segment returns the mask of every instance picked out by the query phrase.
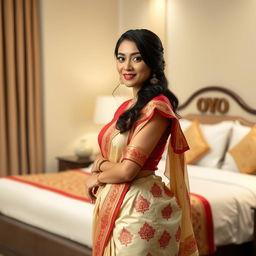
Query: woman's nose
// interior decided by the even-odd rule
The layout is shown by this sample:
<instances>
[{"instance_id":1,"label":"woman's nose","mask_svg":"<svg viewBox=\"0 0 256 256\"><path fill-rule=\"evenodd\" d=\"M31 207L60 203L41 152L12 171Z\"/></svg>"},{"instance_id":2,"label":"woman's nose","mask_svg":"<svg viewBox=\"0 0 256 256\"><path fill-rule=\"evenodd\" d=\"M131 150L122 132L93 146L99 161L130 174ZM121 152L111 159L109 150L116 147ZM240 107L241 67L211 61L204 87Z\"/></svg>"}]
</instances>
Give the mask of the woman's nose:
<instances>
[{"instance_id":1,"label":"woman's nose","mask_svg":"<svg viewBox=\"0 0 256 256\"><path fill-rule=\"evenodd\" d=\"M126 63L125 61L124 66L125 70L132 70L132 64L130 60L126 60Z\"/></svg>"}]
</instances>

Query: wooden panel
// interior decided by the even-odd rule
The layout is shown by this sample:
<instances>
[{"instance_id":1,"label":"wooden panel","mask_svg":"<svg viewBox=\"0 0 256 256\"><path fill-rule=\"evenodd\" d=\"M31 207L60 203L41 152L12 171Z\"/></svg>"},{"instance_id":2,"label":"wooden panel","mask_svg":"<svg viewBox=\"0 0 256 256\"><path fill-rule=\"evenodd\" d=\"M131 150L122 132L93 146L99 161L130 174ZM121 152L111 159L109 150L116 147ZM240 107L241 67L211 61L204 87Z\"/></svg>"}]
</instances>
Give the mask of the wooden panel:
<instances>
[{"instance_id":1,"label":"wooden panel","mask_svg":"<svg viewBox=\"0 0 256 256\"><path fill-rule=\"evenodd\" d=\"M201 122L201 123L208 124L215 124L224 121L233 121L237 120L238 121L243 125L249 126L253 126L255 124L253 123L248 121L240 117L230 116L216 116L212 115L194 114L189 114L182 117L185 119L192 120L190 121L197 120Z\"/></svg>"},{"instance_id":2,"label":"wooden panel","mask_svg":"<svg viewBox=\"0 0 256 256\"><path fill-rule=\"evenodd\" d=\"M5 256L16 256L20 255L29 256L54 256L58 255L65 256L91 256L91 249L87 247L75 242L54 234L45 231L23 223L14 219L5 216L0 214L0 252L5 254Z\"/></svg>"}]
</instances>

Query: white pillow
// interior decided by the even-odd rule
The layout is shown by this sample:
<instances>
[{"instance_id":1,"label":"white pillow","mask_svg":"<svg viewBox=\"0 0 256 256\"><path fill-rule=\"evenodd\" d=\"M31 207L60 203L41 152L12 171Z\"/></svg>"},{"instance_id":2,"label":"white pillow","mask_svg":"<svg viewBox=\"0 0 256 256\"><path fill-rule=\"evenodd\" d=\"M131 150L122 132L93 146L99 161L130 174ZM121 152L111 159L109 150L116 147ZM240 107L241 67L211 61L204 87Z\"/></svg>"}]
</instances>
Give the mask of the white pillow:
<instances>
[{"instance_id":1,"label":"white pillow","mask_svg":"<svg viewBox=\"0 0 256 256\"><path fill-rule=\"evenodd\" d=\"M241 140L247 134L248 134L251 129L251 127L246 126L242 125L238 122L235 122L232 129L230 141L229 145L228 150L231 148ZM227 170L235 172L240 172L233 158L230 154L229 152L226 152L224 161L221 167L221 169Z\"/></svg>"},{"instance_id":2,"label":"white pillow","mask_svg":"<svg viewBox=\"0 0 256 256\"><path fill-rule=\"evenodd\" d=\"M202 157L194 164L196 165L215 168L219 168L221 164L221 160L222 160L224 156L224 152L227 147L230 135L234 122L232 121L224 121L217 124L200 124L201 129L205 139L209 145L211 149Z\"/></svg>"},{"instance_id":3,"label":"white pillow","mask_svg":"<svg viewBox=\"0 0 256 256\"><path fill-rule=\"evenodd\" d=\"M204 137L211 149L202 157L196 162L193 164L196 165L215 168L219 168L221 164L221 160L222 160L224 156L224 152L227 146L229 138L234 122L232 121L224 121L217 124L200 124L200 127L202 131ZM192 123L192 121L184 119L180 119L179 121L182 129L184 132ZM163 159L165 159L166 152L164 152Z\"/></svg>"}]
</instances>

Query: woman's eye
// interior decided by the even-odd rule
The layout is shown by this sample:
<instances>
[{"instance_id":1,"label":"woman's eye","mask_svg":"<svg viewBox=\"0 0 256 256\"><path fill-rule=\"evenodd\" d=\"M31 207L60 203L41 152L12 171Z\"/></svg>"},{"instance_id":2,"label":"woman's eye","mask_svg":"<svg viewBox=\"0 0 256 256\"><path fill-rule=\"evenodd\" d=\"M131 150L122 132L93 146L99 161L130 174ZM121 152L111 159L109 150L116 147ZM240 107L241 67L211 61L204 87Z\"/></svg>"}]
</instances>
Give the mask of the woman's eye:
<instances>
[{"instance_id":1,"label":"woman's eye","mask_svg":"<svg viewBox=\"0 0 256 256\"><path fill-rule=\"evenodd\" d=\"M124 57L120 56L118 56L117 59L118 62L124 62L125 61Z\"/></svg>"},{"instance_id":2,"label":"woman's eye","mask_svg":"<svg viewBox=\"0 0 256 256\"><path fill-rule=\"evenodd\" d=\"M133 58L133 60L134 62L138 62L142 61L142 57L141 56L137 56Z\"/></svg>"}]
</instances>

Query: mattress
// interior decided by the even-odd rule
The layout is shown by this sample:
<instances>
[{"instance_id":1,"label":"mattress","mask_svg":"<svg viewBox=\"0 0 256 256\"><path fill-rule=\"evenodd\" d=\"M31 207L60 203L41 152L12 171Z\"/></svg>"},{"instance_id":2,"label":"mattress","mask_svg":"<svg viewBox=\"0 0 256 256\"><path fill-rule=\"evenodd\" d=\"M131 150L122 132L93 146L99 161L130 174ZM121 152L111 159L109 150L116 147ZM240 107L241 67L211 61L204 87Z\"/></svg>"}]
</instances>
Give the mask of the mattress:
<instances>
[{"instance_id":1,"label":"mattress","mask_svg":"<svg viewBox=\"0 0 256 256\"><path fill-rule=\"evenodd\" d=\"M59 235L91 247L92 241L91 242L93 205L89 203L39 188L23 183L12 180L0 178L0 212L5 215L29 224ZM239 244L251 240L253 232L253 213L251 209L252 206L256 207L256 177L248 175L230 172L217 169L194 166L189 165L188 169L190 180L190 188L191 192L204 196L210 203L212 210L214 224L215 242L216 246L224 245L232 243ZM164 162L160 161L159 170L163 170ZM162 172L158 171L159 176L163 176ZM86 167L85 171L89 171Z\"/></svg>"},{"instance_id":2,"label":"mattress","mask_svg":"<svg viewBox=\"0 0 256 256\"><path fill-rule=\"evenodd\" d=\"M238 244L252 240L253 236L253 214L252 207L256 207L256 176L254 176L226 171L213 169L206 170L206 168L197 168L197 166L190 166L189 171L191 189L194 193L201 194L210 202L213 216L215 237L215 244L226 245L231 243Z\"/></svg>"},{"instance_id":3,"label":"mattress","mask_svg":"<svg viewBox=\"0 0 256 256\"><path fill-rule=\"evenodd\" d=\"M253 226L254 220L252 207L256 207L256 176L254 175L243 174L215 168L201 167L203 166L188 165L188 171L190 188L190 192L200 195L207 199L211 206L214 225L214 239L216 247L229 244L239 244L253 240ZM158 173L166 183L168 181L163 172L165 164L164 161L160 161Z\"/></svg>"},{"instance_id":4,"label":"mattress","mask_svg":"<svg viewBox=\"0 0 256 256\"><path fill-rule=\"evenodd\" d=\"M16 219L26 223L72 240L91 247L92 243L91 239L92 227L91 223L92 221L93 206L92 204L63 195L23 183L8 179L2 178L0 180L0 212L5 215Z\"/></svg>"}]
</instances>

